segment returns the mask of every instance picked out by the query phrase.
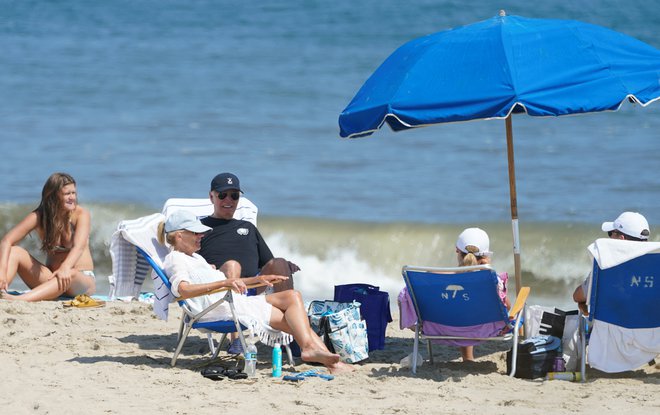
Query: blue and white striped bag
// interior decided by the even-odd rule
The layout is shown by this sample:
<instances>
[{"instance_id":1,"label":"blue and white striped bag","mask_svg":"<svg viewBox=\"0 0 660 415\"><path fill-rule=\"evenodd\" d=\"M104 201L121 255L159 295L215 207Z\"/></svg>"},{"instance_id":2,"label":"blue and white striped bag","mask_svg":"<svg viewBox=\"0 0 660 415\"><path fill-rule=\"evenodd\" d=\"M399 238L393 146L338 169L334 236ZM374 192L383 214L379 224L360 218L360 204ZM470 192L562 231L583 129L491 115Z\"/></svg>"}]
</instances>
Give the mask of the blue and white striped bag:
<instances>
[{"instance_id":1,"label":"blue and white striped bag","mask_svg":"<svg viewBox=\"0 0 660 415\"><path fill-rule=\"evenodd\" d=\"M322 338L329 349L340 355L342 361L348 363L355 363L368 358L368 342L366 322L360 318L360 302L342 303L331 301L322 301L316 300L311 303L308 310L308 314L312 328Z\"/></svg>"}]
</instances>

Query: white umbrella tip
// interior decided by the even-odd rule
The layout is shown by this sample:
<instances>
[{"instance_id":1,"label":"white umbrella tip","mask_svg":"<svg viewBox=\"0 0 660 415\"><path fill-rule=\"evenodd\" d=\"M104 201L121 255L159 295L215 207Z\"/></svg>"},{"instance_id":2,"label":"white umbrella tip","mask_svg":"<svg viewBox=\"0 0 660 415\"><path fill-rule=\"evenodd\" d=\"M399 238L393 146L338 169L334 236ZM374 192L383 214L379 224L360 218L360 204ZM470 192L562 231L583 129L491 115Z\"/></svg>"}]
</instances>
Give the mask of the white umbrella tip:
<instances>
[{"instance_id":1,"label":"white umbrella tip","mask_svg":"<svg viewBox=\"0 0 660 415\"><path fill-rule=\"evenodd\" d=\"M504 9L500 9L502 10L499 10L499 16L501 17L505 17L506 15L506 13Z\"/></svg>"}]
</instances>

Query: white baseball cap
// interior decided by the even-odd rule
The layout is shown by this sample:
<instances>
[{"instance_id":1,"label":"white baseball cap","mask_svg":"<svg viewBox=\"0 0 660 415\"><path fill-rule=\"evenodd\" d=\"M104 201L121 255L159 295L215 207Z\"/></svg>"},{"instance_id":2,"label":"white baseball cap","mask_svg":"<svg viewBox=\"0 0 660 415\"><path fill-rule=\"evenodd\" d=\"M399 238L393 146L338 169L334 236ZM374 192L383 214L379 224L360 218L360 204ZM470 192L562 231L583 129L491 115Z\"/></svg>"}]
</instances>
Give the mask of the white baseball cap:
<instances>
[{"instance_id":1,"label":"white baseball cap","mask_svg":"<svg viewBox=\"0 0 660 415\"><path fill-rule=\"evenodd\" d=\"M459 235L455 246L462 252L466 254L468 253L472 253L476 256L489 256L493 254L489 249L489 238L486 232L479 228L467 228Z\"/></svg>"},{"instance_id":2,"label":"white baseball cap","mask_svg":"<svg viewBox=\"0 0 660 415\"><path fill-rule=\"evenodd\" d=\"M635 212L624 212L616 218L613 222L604 222L602 225L602 230L606 232L617 231L632 237L644 240L648 240L650 234L649 225L645 217L639 213Z\"/></svg>"},{"instance_id":3,"label":"white baseball cap","mask_svg":"<svg viewBox=\"0 0 660 415\"><path fill-rule=\"evenodd\" d=\"M168 233L179 230L187 230L196 233L204 233L209 231L213 228L204 225L200 222L195 214L186 210L176 210L166 220L164 229L166 233Z\"/></svg>"}]
</instances>

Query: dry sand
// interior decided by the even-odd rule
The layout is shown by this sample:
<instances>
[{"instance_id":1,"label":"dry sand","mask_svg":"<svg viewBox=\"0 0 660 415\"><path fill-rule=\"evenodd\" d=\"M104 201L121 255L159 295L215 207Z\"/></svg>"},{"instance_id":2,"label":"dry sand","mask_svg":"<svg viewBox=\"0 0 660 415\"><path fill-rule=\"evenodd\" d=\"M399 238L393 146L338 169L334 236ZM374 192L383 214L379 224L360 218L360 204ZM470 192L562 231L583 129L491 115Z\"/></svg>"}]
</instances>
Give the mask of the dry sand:
<instances>
[{"instance_id":1,"label":"dry sand","mask_svg":"<svg viewBox=\"0 0 660 415\"><path fill-rule=\"evenodd\" d=\"M175 344L179 313L173 304L168 322L156 319L148 304L112 302L100 309L64 309L61 302L47 302L28 304L0 301L0 359L2 414L126 414L133 413L192 414L221 413L344 414L365 413L416 414L420 413L547 414L591 413L596 414L660 414L660 365L647 366L636 371L612 375L590 370L588 383L514 379L505 375L505 346L489 344L476 347L477 362L460 364L458 350L450 347L435 346L436 363L432 365L425 363L414 377L398 364L412 349L412 332L399 330L396 321L389 325L385 350L372 352L368 362L356 365L356 371L327 381L312 377L296 384L269 377L270 348L259 346L258 378L249 380L223 380L215 382L202 377L199 372L208 351L206 339L196 333L191 335L175 368L168 364ZM313 368L305 364L298 364L298 371ZM285 364L285 373L291 369Z\"/></svg>"}]
</instances>

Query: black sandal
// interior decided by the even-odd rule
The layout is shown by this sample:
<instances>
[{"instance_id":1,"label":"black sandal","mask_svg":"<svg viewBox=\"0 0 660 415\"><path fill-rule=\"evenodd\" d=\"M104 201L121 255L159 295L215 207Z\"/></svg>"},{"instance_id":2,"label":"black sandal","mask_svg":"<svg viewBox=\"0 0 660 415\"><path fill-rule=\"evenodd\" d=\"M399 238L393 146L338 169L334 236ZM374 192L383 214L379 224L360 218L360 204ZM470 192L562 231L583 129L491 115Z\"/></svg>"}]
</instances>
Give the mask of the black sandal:
<instances>
[{"instance_id":1,"label":"black sandal","mask_svg":"<svg viewBox=\"0 0 660 415\"><path fill-rule=\"evenodd\" d=\"M233 380L247 379L248 377L247 373L242 372L240 369L227 369L224 374L230 379Z\"/></svg>"},{"instance_id":2,"label":"black sandal","mask_svg":"<svg viewBox=\"0 0 660 415\"><path fill-rule=\"evenodd\" d=\"M216 381L221 380L227 377L227 369L221 366L209 366L201 370L201 375L209 379Z\"/></svg>"}]
</instances>

